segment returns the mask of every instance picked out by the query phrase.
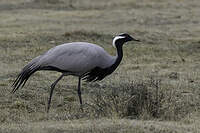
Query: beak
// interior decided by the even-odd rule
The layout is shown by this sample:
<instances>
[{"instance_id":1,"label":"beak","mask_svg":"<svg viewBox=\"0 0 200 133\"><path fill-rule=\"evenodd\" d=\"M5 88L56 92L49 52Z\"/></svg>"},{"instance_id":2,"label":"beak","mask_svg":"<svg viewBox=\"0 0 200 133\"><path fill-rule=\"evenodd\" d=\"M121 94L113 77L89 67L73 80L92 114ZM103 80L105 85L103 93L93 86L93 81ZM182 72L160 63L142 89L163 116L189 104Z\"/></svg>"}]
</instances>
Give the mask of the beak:
<instances>
[{"instance_id":1,"label":"beak","mask_svg":"<svg viewBox=\"0 0 200 133\"><path fill-rule=\"evenodd\" d=\"M130 36L130 41L133 41L142 42L138 39L136 39Z\"/></svg>"},{"instance_id":2,"label":"beak","mask_svg":"<svg viewBox=\"0 0 200 133\"><path fill-rule=\"evenodd\" d=\"M139 40L139 39L132 39L132 41L142 42Z\"/></svg>"}]
</instances>

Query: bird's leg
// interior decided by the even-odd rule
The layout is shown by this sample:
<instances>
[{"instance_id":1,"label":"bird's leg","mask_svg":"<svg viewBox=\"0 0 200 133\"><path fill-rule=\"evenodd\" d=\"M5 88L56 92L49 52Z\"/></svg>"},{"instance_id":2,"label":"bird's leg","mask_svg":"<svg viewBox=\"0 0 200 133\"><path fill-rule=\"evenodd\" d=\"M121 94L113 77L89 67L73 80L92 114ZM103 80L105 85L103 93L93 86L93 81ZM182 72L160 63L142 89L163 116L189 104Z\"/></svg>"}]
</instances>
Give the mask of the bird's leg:
<instances>
[{"instance_id":1,"label":"bird's leg","mask_svg":"<svg viewBox=\"0 0 200 133\"><path fill-rule=\"evenodd\" d=\"M78 92L77 90L78 94L80 103L82 106L82 102L81 91L81 78L79 76L78 87Z\"/></svg>"},{"instance_id":2,"label":"bird's leg","mask_svg":"<svg viewBox=\"0 0 200 133\"><path fill-rule=\"evenodd\" d=\"M64 75L63 73L51 86L50 96L48 101L47 114L49 112L51 100L54 88L55 88L55 86L59 81L60 80L61 80Z\"/></svg>"},{"instance_id":3,"label":"bird's leg","mask_svg":"<svg viewBox=\"0 0 200 133\"><path fill-rule=\"evenodd\" d=\"M83 111L82 107L82 103L81 90L81 77L79 77L78 86L78 91L77 89L78 94L81 107L82 112Z\"/></svg>"}]
</instances>

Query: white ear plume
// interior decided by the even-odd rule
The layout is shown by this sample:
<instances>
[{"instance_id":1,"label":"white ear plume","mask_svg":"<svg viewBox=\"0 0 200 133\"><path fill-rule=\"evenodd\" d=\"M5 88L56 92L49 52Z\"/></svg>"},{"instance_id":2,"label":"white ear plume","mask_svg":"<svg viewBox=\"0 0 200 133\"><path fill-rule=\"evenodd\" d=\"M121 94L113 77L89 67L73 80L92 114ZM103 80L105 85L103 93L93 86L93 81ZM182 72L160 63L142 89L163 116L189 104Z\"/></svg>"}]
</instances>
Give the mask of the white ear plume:
<instances>
[{"instance_id":1,"label":"white ear plume","mask_svg":"<svg viewBox=\"0 0 200 133\"><path fill-rule=\"evenodd\" d=\"M113 40L113 45L116 49L116 44L115 44L117 40L124 38L126 37L122 36L116 36Z\"/></svg>"}]
</instances>

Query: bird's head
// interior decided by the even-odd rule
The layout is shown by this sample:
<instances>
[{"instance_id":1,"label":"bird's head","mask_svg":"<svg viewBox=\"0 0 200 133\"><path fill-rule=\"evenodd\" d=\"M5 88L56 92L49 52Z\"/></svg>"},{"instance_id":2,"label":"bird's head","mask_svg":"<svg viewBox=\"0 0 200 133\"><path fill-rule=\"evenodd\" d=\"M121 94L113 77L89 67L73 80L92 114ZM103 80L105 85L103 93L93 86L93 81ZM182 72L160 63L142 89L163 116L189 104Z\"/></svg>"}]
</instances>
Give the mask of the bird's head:
<instances>
[{"instance_id":1,"label":"bird's head","mask_svg":"<svg viewBox=\"0 0 200 133\"><path fill-rule=\"evenodd\" d=\"M119 46L121 46L125 43L129 41L138 41L139 43L140 40L134 38L129 35L130 34L124 33L122 33L118 35L113 38L113 45L114 47Z\"/></svg>"}]
</instances>

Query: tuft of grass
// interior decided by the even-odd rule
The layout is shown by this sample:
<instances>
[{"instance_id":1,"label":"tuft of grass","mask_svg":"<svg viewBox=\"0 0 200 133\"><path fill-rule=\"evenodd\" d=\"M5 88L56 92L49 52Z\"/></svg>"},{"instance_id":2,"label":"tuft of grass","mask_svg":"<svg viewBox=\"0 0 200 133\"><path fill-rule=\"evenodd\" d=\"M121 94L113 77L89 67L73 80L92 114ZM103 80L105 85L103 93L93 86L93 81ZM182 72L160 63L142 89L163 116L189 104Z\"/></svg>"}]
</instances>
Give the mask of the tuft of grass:
<instances>
[{"instance_id":1,"label":"tuft of grass","mask_svg":"<svg viewBox=\"0 0 200 133\"><path fill-rule=\"evenodd\" d=\"M190 113L195 111L193 107L195 106L199 106L198 97L194 103L188 102L192 99L185 99L185 95L178 91L174 91L174 88L166 90L160 79L155 79L151 77L149 80L140 82L119 83L117 86L108 86L100 87L90 90L89 97L90 95L91 99L88 105L92 111L93 116L100 118L103 117L110 117L127 118L148 119L152 119L173 120L180 120ZM193 97L188 97L191 98Z\"/></svg>"}]
</instances>

